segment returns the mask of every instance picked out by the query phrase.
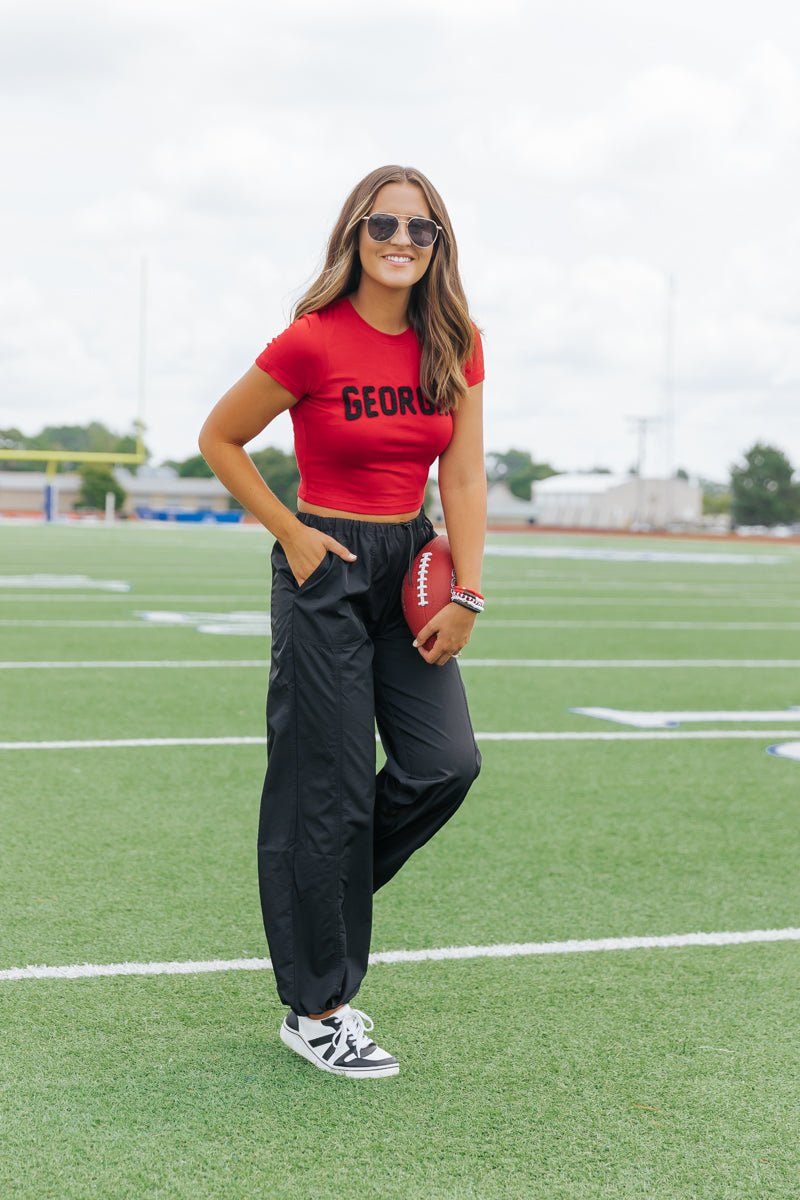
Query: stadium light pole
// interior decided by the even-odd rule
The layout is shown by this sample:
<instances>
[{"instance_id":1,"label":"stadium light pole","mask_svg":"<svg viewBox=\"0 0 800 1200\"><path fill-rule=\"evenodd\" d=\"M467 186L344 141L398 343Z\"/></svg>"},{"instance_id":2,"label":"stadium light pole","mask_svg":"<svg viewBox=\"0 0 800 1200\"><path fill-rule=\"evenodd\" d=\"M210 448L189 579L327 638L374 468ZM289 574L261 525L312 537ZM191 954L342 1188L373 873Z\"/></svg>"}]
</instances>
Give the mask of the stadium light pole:
<instances>
[{"instance_id":1,"label":"stadium light pole","mask_svg":"<svg viewBox=\"0 0 800 1200\"><path fill-rule=\"evenodd\" d=\"M634 426L637 434L637 459L636 466L637 478L635 512L635 521L640 524L642 520L642 507L643 487L642 482L646 448L646 440L648 427L663 419L657 416L628 416L626 420Z\"/></svg>"},{"instance_id":2,"label":"stadium light pole","mask_svg":"<svg viewBox=\"0 0 800 1200\"><path fill-rule=\"evenodd\" d=\"M671 481L675 469L674 454L674 432L675 420L674 397L674 352L675 330L675 296L676 288L674 275L666 273L666 285L667 289L665 315L663 398L664 439L666 478Z\"/></svg>"},{"instance_id":3,"label":"stadium light pole","mask_svg":"<svg viewBox=\"0 0 800 1200\"><path fill-rule=\"evenodd\" d=\"M147 256L142 253L140 265L139 343L138 378L138 394L137 417L134 423L137 437L137 453L144 457L143 436L145 428L146 374L147 295L148 269Z\"/></svg>"}]
</instances>

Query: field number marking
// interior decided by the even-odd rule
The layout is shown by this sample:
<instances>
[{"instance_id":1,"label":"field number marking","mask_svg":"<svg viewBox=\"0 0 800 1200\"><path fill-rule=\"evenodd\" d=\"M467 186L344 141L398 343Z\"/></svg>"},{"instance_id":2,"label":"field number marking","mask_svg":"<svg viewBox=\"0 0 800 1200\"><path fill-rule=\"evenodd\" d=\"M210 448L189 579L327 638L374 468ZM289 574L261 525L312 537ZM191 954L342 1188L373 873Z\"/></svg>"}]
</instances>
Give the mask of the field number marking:
<instances>
[{"instance_id":1,"label":"field number marking","mask_svg":"<svg viewBox=\"0 0 800 1200\"><path fill-rule=\"evenodd\" d=\"M767 752L777 757L781 757L795 761L800 762L800 742L788 742L782 744L772 745L767 748Z\"/></svg>"}]
</instances>

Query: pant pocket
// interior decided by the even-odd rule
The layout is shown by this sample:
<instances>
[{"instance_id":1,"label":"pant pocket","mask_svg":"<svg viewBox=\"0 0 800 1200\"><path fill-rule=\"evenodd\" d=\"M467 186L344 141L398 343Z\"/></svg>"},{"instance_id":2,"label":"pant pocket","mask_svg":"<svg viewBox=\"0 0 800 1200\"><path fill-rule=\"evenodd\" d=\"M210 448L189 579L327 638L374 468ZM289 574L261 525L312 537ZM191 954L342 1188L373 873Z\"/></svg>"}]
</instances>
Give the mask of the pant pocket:
<instances>
[{"instance_id":1,"label":"pant pocket","mask_svg":"<svg viewBox=\"0 0 800 1200\"><path fill-rule=\"evenodd\" d=\"M331 550L326 550L324 557L302 584L297 586L298 593L304 592L325 576L331 568L333 564L333 560L336 556Z\"/></svg>"},{"instance_id":2,"label":"pant pocket","mask_svg":"<svg viewBox=\"0 0 800 1200\"><path fill-rule=\"evenodd\" d=\"M277 540L274 544L271 556L271 561L274 569L285 576L293 591L297 593L304 593L327 575L333 565L333 561L336 556L332 551L326 550L324 556L303 583L299 586L290 566L284 549Z\"/></svg>"}]
</instances>

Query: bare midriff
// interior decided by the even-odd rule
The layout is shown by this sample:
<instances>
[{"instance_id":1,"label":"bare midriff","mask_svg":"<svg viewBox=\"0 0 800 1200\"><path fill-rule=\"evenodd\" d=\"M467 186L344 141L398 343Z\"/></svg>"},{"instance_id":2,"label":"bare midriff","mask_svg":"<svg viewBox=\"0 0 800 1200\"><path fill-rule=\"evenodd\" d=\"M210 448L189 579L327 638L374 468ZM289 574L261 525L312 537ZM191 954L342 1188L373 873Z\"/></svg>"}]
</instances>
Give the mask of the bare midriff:
<instances>
[{"instance_id":1,"label":"bare midriff","mask_svg":"<svg viewBox=\"0 0 800 1200\"><path fill-rule=\"evenodd\" d=\"M366 514L349 511L337 510L311 504L298 498L297 507L299 511L312 513L322 516L339 517L347 519L381 523L393 523L406 522L415 518L421 512L420 508L407 513L389 514Z\"/></svg>"}]
</instances>

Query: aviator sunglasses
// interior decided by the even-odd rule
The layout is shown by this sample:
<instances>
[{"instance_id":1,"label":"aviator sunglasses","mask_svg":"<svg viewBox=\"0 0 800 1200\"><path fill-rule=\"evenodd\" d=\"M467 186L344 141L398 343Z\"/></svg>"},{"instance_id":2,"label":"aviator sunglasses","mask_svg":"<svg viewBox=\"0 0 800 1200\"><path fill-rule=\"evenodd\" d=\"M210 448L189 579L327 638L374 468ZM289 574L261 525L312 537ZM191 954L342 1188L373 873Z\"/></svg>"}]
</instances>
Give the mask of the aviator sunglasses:
<instances>
[{"instance_id":1,"label":"aviator sunglasses","mask_svg":"<svg viewBox=\"0 0 800 1200\"><path fill-rule=\"evenodd\" d=\"M375 241L382 242L390 240L398 230L401 221L405 224L409 238L414 245L420 248L429 248L434 244L442 227L431 219L419 217L403 218L387 213L373 213L360 218L367 222L367 234Z\"/></svg>"}]
</instances>

